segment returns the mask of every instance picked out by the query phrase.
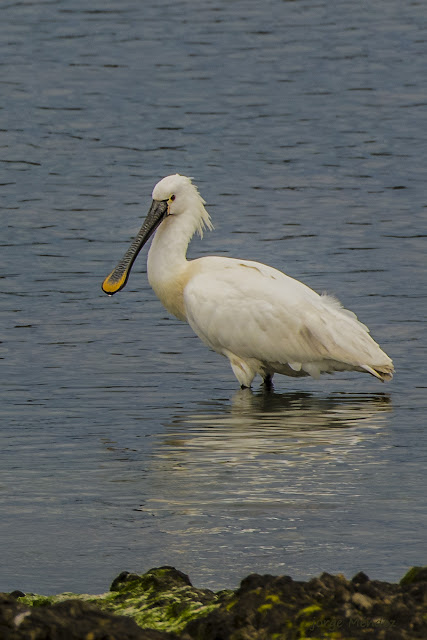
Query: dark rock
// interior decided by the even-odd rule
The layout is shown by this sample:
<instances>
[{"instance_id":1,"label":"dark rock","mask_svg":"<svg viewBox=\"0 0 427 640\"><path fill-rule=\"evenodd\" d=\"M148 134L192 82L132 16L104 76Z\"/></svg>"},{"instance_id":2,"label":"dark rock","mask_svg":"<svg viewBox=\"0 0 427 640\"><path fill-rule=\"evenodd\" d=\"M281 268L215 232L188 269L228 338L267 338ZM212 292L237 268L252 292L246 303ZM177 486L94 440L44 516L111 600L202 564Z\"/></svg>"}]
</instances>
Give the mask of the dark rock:
<instances>
[{"instance_id":1,"label":"dark rock","mask_svg":"<svg viewBox=\"0 0 427 640\"><path fill-rule=\"evenodd\" d=\"M349 582L344 576L325 573L307 582L297 582L288 577L278 578L269 575L263 576L253 574L244 579L225 609L220 607L206 616L190 622L185 629L184 638L194 640L268 640L272 638L287 640L311 637L318 639L329 638L342 639L414 640L427 638L427 581L423 582L424 572L418 571L414 579L404 586L371 580L362 571Z\"/></svg>"},{"instance_id":2,"label":"dark rock","mask_svg":"<svg viewBox=\"0 0 427 640\"><path fill-rule=\"evenodd\" d=\"M363 572L361 571L355 575L352 579L352 583L358 585L365 584L363 583L369 582L369 577Z\"/></svg>"},{"instance_id":3,"label":"dark rock","mask_svg":"<svg viewBox=\"0 0 427 640\"><path fill-rule=\"evenodd\" d=\"M427 582L427 566L421 567L415 566L410 569L401 580L399 584L404 585L412 584L416 582Z\"/></svg>"},{"instance_id":4,"label":"dark rock","mask_svg":"<svg viewBox=\"0 0 427 640\"><path fill-rule=\"evenodd\" d=\"M29 608L17 602L16 598L8 594L0 593L0 638L3 640L8 640L13 637L10 633L14 628L14 621L16 617L29 611Z\"/></svg>"},{"instance_id":5,"label":"dark rock","mask_svg":"<svg viewBox=\"0 0 427 640\"><path fill-rule=\"evenodd\" d=\"M192 586L188 576L182 572L170 566L163 566L161 567L152 569L142 575L126 572L128 571L121 572L111 585L110 591L128 591L139 587L144 590L167 591L174 588L179 588L185 586Z\"/></svg>"},{"instance_id":6,"label":"dark rock","mask_svg":"<svg viewBox=\"0 0 427 640\"><path fill-rule=\"evenodd\" d=\"M27 596L19 598L20 592L0 595L0 640L165 640L296 640L306 638L345 640L427 640L427 568L415 567L397 584L373 580L361 572L348 581L344 576L325 573L308 581L295 581L291 577L251 574L242 581L238 590L214 593L208 590L194 588L186 575L172 567L161 567L140 575L124 571L116 578L109 593L91 597L97 606L87 602L88 596L64 601L59 597ZM134 616L140 626L131 618L119 615L124 609Z\"/></svg>"},{"instance_id":7,"label":"dark rock","mask_svg":"<svg viewBox=\"0 0 427 640\"><path fill-rule=\"evenodd\" d=\"M238 595L249 592L255 590L260 586L264 587L267 583L276 581L278 576L268 575L270 574L263 575L255 574L251 574L244 578L241 582L240 586L237 592Z\"/></svg>"},{"instance_id":8,"label":"dark rock","mask_svg":"<svg viewBox=\"0 0 427 640\"><path fill-rule=\"evenodd\" d=\"M109 614L86 602L79 600L69 600L49 606L37 607L30 608L18 603L15 598L3 597L0 601L0 640L82 640L87 637L93 640L171 640L176 637L167 633L141 629L131 618Z\"/></svg>"},{"instance_id":9,"label":"dark rock","mask_svg":"<svg viewBox=\"0 0 427 640\"><path fill-rule=\"evenodd\" d=\"M236 623L233 614L222 608L209 613L205 617L189 622L184 631L182 636L183 640L226 640L230 638L233 631L236 631ZM236 636L236 639L242 640L240 636Z\"/></svg>"}]
</instances>

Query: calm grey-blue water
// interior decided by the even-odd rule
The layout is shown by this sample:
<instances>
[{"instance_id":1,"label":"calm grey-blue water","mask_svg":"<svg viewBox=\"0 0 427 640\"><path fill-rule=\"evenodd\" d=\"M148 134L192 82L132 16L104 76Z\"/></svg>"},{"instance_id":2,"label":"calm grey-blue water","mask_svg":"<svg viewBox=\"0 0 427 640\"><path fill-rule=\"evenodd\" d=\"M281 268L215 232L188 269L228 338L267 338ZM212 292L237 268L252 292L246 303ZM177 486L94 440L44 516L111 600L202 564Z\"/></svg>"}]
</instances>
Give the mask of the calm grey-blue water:
<instances>
[{"instance_id":1,"label":"calm grey-blue water","mask_svg":"<svg viewBox=\"0 0 427 640\"><path fill-rule=\"evenodd\" d=\"M0 590L101 592L121 570L141 572L166 563L186 572L199 587L234 587L250 572L284 574L305 580L323 570L351 575L362 569L373 579L398 580L409 566L427 563L426 303L427 9L425 3L396 0L329 1L125 0L11 0L0 5L0 150L2 369L0 473L0 530L2 550ZM125 290L111 299L102 293L100 284L124 252L150 206L152 187L161 177L176 172L195 177L216 229L191 243L189 257L213 254L260 260L337 297L362 320L395 363L397 375L386 385L366 375L346 373L315 380L276 377L274 393L265 393L257 381L251 391L240 391L227 361L204 347L188 326L167 315L147 283L145 250L139 257Z\"/></svg>"}]
</instances>

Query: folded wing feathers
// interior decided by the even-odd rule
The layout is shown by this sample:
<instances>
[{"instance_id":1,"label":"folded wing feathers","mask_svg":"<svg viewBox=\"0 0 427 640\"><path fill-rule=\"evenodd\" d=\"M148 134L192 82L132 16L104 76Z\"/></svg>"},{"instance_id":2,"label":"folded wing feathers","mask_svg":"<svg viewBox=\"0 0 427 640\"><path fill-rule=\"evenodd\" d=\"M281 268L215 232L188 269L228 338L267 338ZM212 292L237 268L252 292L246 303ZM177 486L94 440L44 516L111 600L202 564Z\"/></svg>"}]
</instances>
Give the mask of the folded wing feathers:
<instances>
[{"instance_id":1,"label":"folded wing feathers","mask_svg":"<svg viewBox=\"0 0 427 640\"><path fill-rule=\"evenodd\" d=\"M338 322L336 326L337 331L332 334L331 331L325 331L325 326L322 332L323 336L329 335L329 340L322 345L329 352L328 356L339 361L346 362L369 373L382 381L389 380L393 377L394 368L391 359L383 352L379 346L370 336L368 327L359 321L356 314L344 308L336 298L327 294L322 294L321 300L333 314ZM346 332L344 324L342 333L340 332L341 318L345 320L345 324L351 323Z\"/></svg>"},{"instance_id":2,"label":"folded wing feathers","mask_svg":"<svg viewBox=\"0 0 427 640\"><path fill-rule=\"evenodd\" d=\"M242 358L254 358L280 372L280 367L302 375L307 374L317 378L322 372L353 369L367 372L381 380L387 380L392 377L393 363L370 336L368 328L358 320L354 313L344 308L336 298L327 294L319 296L312 290L282 273L259 263L230 259L219 265L215 256L200 259L203 265L222 268L217 269L214 287L208 273L200 273L186 289L185 294L188 321L199 336L216 351L223 352L222 346ZM238 281L239 286L235 287L236 279L243 270L253 276Z\"/></svg>"}]
</instances>

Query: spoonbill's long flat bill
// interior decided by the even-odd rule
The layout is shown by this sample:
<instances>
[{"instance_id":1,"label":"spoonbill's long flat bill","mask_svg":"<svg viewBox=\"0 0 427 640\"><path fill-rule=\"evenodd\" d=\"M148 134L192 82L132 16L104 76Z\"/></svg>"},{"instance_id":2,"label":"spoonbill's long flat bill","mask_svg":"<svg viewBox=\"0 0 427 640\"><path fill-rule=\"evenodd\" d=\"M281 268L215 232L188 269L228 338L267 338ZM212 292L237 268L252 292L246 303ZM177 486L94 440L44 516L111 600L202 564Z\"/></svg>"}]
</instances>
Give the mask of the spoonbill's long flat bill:
<instances>
[{"instance_id":1,"label":"spoonbill's long flat bill","mask_svg":"<svg viewBox=\"0 0 427 640\"><path fill-rule=\"evenodd\" d=\"M103 291L111 296L124 287L135 259L146 242L156 232L148 254L147 269L150 285L168 312L187 322L204 343L229 359L233 371L241 387L249 387L257 373L269 385L275 372L293 377L310 376L317 378L323 373L352 370L370 374L382 381L391 379L394 371L392 361L369 335L368 328L359 321L354 313L345 309L334 297L318 294L302 283L275 269L259 262L216 256L208 256L189 261L185 256L189 242L196 231L202 236L204 228L213 229L204 201L190 178L177 174L165 177L153 188L151 208L139 232L121 261L103 283Z\"/></svg>"}]
</instances>

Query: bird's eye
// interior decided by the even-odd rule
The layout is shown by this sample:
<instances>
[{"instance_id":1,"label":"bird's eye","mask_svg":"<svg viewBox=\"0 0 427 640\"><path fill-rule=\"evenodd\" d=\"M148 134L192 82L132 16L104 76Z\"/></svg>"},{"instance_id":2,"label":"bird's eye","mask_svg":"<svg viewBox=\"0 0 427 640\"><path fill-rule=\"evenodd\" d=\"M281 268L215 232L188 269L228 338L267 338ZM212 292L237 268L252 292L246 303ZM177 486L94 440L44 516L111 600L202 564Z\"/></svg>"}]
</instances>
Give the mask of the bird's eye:
<instances>
[{"instance_id":1,"label":"bird's eye","mask_svg":"<svg viewBox=\"0 0 427 640\"><path fill-rule=\"evenodd\" d=\"M174 201L176 197L173 193L170 197L170 201Z\"/></svg>"}]
</instances>

